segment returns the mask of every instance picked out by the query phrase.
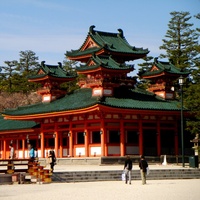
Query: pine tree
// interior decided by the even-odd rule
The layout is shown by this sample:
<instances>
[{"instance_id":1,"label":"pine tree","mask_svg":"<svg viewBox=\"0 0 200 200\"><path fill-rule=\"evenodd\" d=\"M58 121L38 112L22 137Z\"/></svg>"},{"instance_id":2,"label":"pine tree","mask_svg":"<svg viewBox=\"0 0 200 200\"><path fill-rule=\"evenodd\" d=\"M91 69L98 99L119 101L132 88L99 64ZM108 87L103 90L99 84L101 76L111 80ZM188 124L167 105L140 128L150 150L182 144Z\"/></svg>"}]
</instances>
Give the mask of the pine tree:
<instances>
[{"instance_id":1,"label":"pine tree","mask_svg":"<svg viewBox=\"0 0 200 200\"><path fill-rule=\"evenodd\" d=\"M15 76L15 80L13 80L17 85L16 84L15 90L18 91L22 91L22 92L27 94L31 91L36 89L39 86L36 84L28 82L28 76L29 76L36 73L39 68L39 65L38 58L36 55L36 53L30 50L25 50L27 51L20 51L19 56L20 56L17 69L19 71L18 75ZM20 87L17 86L19 85Z\"/></svg>"},{"instance_id":2,"label":"pine tree","mask_svg":"<svg viewBox=\"0 0 200 200\"><path fill-rule=\"evenodd\" d=\"M145 71L149 70L149 69L153 64L153 60L152 62L153 57L151 56L147 56L143 58L142 58L145 62L138 64L138 66L140 66L138 73L139 77L141 77L139 76L145 72ZM142 89L146 89L148 88L149 80L141 79L137 82L137 87Z\"/></svg>"},{"instance_id":3,"label":"pine tree","mask_svg":"<svg viewBox=\"0 0 200 200\"><path fill-rule=\"evenodd\" d=\"M0 75L1 75L0 86L0 90L2 91L11 92L9 93L13 92L14 88L13 90L14 83L13 82L13 78L14 74L16 74L17 70L16 72L17 66L17 61L15 60L11 61L7 61L3 62L8 66L3 66L1 67L2 71Z\"/></svg>"},{"instance_id":4,"label":"pine tree","mask_svg":"<svg viewBox=\"0 0 200 200\"><path fill-rule=\"evenodd\" d=\"M200 47L198 41L200 33L200 28L194 29L193 27L193 23L190 23L191 16L189 12L170 12L172 17L168 25L169 29L167 31L166 36L165 34L166 39L163 39L163 45L159 47L167 52L159 56L162 58L168 58L175 66L180 68L184 71L186 69L190 71L190 78L187 79L187 85L184 85L184 107L187 107L191 112L192 117L186 122L187 128L190 132L195 134L200 132L200 127L200 69L200 57L199 59L200 51ZM195 17L200 20L200 13Z\"/></svg>"},{"instance_id":5,"label":"pine tree","mask_svg":"<svg viewBox=\"0 0 200 200\"><path fill-rule=\"evenodd\" d=\"M194 58L195 69L192 73L191 76L191 80L189 86L186 91L184 99L185 99L184 103L187 108L191 110L191 112L194 117L188 121L187 122L187 129L189 130L195 135L198 133L200 133L200 46L198 43L195 47L198 54L199 55ZM195 29L200 36L200 28ZM196 18L200 20L200 12L197 16L196 14Z\"/></svg>"},{"instance_id":6,"label":"pine tree","mask_svg":"<svg viewBox=\"0 0 200 200\"><path fill-rule=\"evenodd\" d=\"M198 34L197 34L195 29L193 29L193 25L190 21L191 17L189 12L177 12L175 11L170 13L172 17L168 24L168 29L165 36L167 38L162 40L164 44L159 48L166 51L166 54L161 54L160 57L163 58L168 58L171 62L173 64L177 67L181 68L182 69L187 69L191 71L195 70L194 69L194 59L197 55L197 51L196 51L195 47L198 43Z\"/></svg>"},{"instance_id":7,"label":"pine tree","mask_svg":"<svg viewBox=\"0 0 200 200\"><path fill-rule=\"evenodd\" d=\"M70 74L72 75L76 75L75 69L77 64L77 61L73 61L65 59L63 62L63 69L67 71L70 76ZM73 81L70 81L66 83L61 84L61 88L68 91L68 93L72 92L77 89L79 88L77 84L77 80L78 78Z\"/></svg>"}]
</instances>

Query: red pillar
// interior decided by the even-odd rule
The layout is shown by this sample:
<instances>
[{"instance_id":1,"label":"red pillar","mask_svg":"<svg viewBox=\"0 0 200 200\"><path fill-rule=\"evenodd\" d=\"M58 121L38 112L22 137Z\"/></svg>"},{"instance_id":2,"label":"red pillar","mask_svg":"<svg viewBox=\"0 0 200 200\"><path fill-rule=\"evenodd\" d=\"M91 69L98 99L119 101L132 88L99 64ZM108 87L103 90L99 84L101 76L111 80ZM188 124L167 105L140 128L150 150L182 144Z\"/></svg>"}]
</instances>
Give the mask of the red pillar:
<instances>
[{"instance_id":1,"label":"red pillar","mask_svg":"<svg viewBox=\"0 0 200 200\"><path fill-rule=\"evenodd\" d=\"M41 158L45 158L45 154L44 141L44 133L42 130L40 134L41 134L41 141L40 139L41 145L40 143L41 149Z\"/></svg>"},{"instance_id":2,"label":"red pillar","mask_svg":"<svg viewBox=\"0 0 200 200\"><path fill-rule=\"evenodd\" d=\"M61 133L59 138L60 142L59 141L60 145L59 147L60 151L60 158L63 158L63 134Z\"/></svg>"},{"instance_id":3,"label":"red pillar","mask_svg":"<svg viewBox=\"0 0 200 200\"><path fill-rule=\"evenodd\" d=\"M122 118L120 121L120 156L125 156L125 140L124 125Z\"/></svg>"},{"instance_id":4,"label":"red pillar","mask_svg":"<svg viewBox=\"0 0 200 200\"><path fill-rule=\"evenodd\" d=\"M71 130L69 133L69 156L72 157L73 157L73 133Z\"/></svg>"},{"instance_id":5,"label":"red pillar","mask_svg":"<svg viewBox=\"0 0 200 200\"><path fill-rule=\"evenodd\" d=\"M89 137L89 133L86 129L84 132L85 138L85 156L88 157L89 155L89 147L88 145L89 141L88 143Z\"/></svg>"},{"instance_id":6,"label":"red pillar","mask_svg":"<svg viewBox=\"0 0 200 200\"><path fill-rule=\"evenodd\" d=\"M6 159L6 140L4 138L3 143L3 159Z\"/></svg>"},{"instance_id":7,"label":"red pillar","mask_svg":"<svg viewBox=\"0 0 200 200\"><path fill-rule=\"evenodd\" d=\"M140 117L139 122L139 154L142 155L143 155L143 133L142 124L142 120Z\"/></svg>"},{"instance_id":8,"label":"red pillar","mask_svg":"<svg viewBox=\"0 0 200 200\"><path fill-rule=\"evenodd\" d=\"M25 139L23 137L22 142L22 150L23 154L22 157L24 160L25 156Z\"/></svg>"},{"instance_id":9,"label":"red pillar","mask_svg":"<svg viewBox=\"0 0 200 200\"><path fill-rule=\"evenodd\" d=\"M108 130L104 129L104 134L105 148L105 156L108 156L108 152L107 139L107 131Z\"/></svg>"},{"instance_id":10,"label":"red pillar","mask_svg":"<svg viewBox=\"0 0 200 200\"><path fill-rule=\"evenodd\" d=\"M55 156L58 157L58 134L57 130L54 132L55 136L54 140L55 142Z\"/></svg>"},{"instance_id":11,"label":"red pillar","mask_svg":"<svg viewBox=\"0 0 200 200\"><path fill-rule=\"evenodd\" d=\"M104 122L105 121L101 120L101 127L100 131L101 137L101 156L105 156L105 133Z\"/></svg>"}]
</instances>

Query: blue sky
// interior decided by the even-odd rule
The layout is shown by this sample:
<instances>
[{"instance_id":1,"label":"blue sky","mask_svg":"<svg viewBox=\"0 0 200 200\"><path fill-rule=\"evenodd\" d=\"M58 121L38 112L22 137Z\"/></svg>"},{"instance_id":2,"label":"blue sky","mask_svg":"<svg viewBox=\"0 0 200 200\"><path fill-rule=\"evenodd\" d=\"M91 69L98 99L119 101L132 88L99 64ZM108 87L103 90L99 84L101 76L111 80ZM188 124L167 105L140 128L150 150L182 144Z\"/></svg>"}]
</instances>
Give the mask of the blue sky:
<instances>
[{"instance_id":1,"label":"blue sky","mask_svg":"<svg viewBox=\"0 0 200 200\"><path fill-rule=\"evenodd\" d=\"M39 58L39 62L44 60L48 64L56 64L63 61L65 52L77 49L82 45L87 35L90 25L96 25L95 30L113 32L117 32L118 27L122 29L126 38L131 45L138 47L148 48L150 51L149 55L156 57L162 52L158 49L162 44L162 40L168 28L167 25L171 17L169 12L176 11L188 11L192 16L200 12L200 0L112 0L4 0L0 0L0 66L4 65L4 61L19 60L19 51L33 50ZM200 28L200 22L194 19L190 21Z\"/></svg>"}]
</instances>

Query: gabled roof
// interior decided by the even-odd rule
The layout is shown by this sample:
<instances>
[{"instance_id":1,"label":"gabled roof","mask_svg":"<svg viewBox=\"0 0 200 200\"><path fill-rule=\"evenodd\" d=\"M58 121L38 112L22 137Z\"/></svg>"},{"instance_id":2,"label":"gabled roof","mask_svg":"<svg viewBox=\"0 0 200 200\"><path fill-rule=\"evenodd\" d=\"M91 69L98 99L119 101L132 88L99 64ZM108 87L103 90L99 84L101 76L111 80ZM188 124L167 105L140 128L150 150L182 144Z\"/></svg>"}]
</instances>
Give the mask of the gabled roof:
<instances>
[{"instance_id":1,"label":"gabled roof","mask_svg":"<svg viewBox=\"0 0 200 200\"><path fill-rule=\"evenodd\" d=\"M187 76L189 73L185 71L182 71L182 69L178 68L171 63L169 62L158 61L157 57L156 59L155 57L154 62L152 66L149 70L144 72L145 73L143 73L139 75L143 78L147 78L153 76L160 75L164 73L165 74L170 74L176 76L181 76L179 75Z\"/></svg>"},{"instance_id":2,"label":"gabled roof","mask_svg":"<svg viewBox=\"0 0 200 200\"><path fill-rule=\"evenodd\" d=\"M77 72L81 72L89 70L96 69L100 68L100 67L105 69L118 70L116 71L122 70L130 72L131 71L134 69L133 65L131 65L121 64L117 62L113 59L112 60L112 56L97 56L93 55L90 59L86 64L87 65L80 65L80 67L77 67L76 70Z\"/></svg>"},{"instance_id":3,"label":"gabled roof","mask_svg":"<svg viewBox=\"0 0 200 200\"><path fill-rule=\"evenodd\" d=\"M11 119L16 118L20 116L28 116L32 119L37 118L46 114L53 114L57 116L62 115L65 111L65 115L69 114L73 114L74 110L82 112L82 110L93 106L102 105L106 106L108 108L116 108L134 110L141 110L164 111L180 111L179 102L175 101L171 101L160 98L152 93L143 90L133 89L119 88L114 91L114 97L103 97L101 98L92 96L92 89L88 88L83 88L77 90L73 93L62 98L48 103L41 103L33 105L28 106L20 107L14 110L7 110L2 114L6 117Z\"/></svg>"},{"instance_id":4,"label":"gabled roof","mask_svg":"<svg viewBox=\"0 0 200 200\"><path fill-rule=\"evenodd\" d=\"M71 58L85 55L93 53L99 54L101 53L97 53L102 51L106 52L110 52L113 54L117 53L118 54L123 54L123 56L129 55L129 60L133 59L132 60L144 57L147 53L149 53L148 49L138 48L129 44L125 38L123 32L123 30L119 29L118 28L119 33L113 33L98 31L94 30L95 26L91 26L89 30L89 32L85 40L85 41L79 49L74 51L68 51L66 52L66 56L68 56L71 60ZM91 42L95 45L90 46L86 45L90 42Z\"/></svg>"},{"instance_id":5,"label":"gabled roof","mask_svg":"<svg viewBox=\"0 0 200 200\"><path fill-rule=\"evenodd\" d=\"M42 61L40 67L40 68L37 73L36 75L33 75L27 78L29 78L29 81L34 81L35 79L39 79L43 78L44 79L46 77L53 77L59 79L70 79L70 80L76 77L76 75L66 71L62 68L62 65L59 61L58 65L49 65L45 64L45 61Z\"/></svg>"}]
</instances>

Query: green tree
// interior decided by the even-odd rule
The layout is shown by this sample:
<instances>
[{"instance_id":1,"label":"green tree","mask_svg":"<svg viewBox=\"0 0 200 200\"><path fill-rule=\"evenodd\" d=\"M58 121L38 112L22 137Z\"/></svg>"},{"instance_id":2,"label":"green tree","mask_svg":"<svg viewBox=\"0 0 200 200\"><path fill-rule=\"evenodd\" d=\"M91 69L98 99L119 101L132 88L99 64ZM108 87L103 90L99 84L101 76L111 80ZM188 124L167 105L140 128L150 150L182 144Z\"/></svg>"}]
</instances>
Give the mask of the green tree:
<instances>
[{"instance_id":1,"label":"green tree","mask_svg":"<svg viewBox=\"0 0 200 200\"><path fill-rule=\"evenodd\" d=\"M145 60L144 61L143 63L139 63L138 66L140 66L138 73L139 78L140 76L140 75L144 73L144 72L149 70L149 69L153 64L154 62L152 61L153 57L151 56L147 56L141 59ZM147 89L149 84L149 80L141 79L137 82L137 87L143 89Z\"/></svg>"},{"instance_id":2,"label":"green tree","mask_svg":"<svg viewBox=\"0 0 200 200\"><path fill-rule=\"evenodd\" d=\"M20 56L18 65L18 69L21 73L23 76L23 74L27 75L31 74L37 70L38 70L39 63L38 60L38 56L37 58L36 53L30 50L26 50L24 51L20 51L19 56Z\"/></svg>"},{"instance_id":3,"label":"green tree","mask_svg":"<svg viewBox=\"0 0 200 200\"><path fill-rule=\"evenodd\" d=\"M192 133L195 135L195 134L200 133L200 56L196 56L194 60L195 68L191 75L191 80L187 89L184 95L185 95L184 99L185 99L184 103L187 108L191 110L191 113L193 117L188 121L187 122L187 129ZM200 55L200 46L198 43L195 47L197 52L198 52L198 55ZM199 21L200 19L200 13L196 15L196 17ZM200 28L195 29L200 36Z\"/></svg>"},{"instance_id":4,"label":"green tree","mask_svg":"<svg viewBox=\"0 0 200 200\"><path fill-rule=\"evenodd\" d=\"M28 82L28 76L29 76L36 73L36 72L39 68L39 65L38 58L36 55L36 53L30 50L25 50L27 51L20 51L19 56L20 56L17 69L19 73L15 76L13 82L15 82L15 91L22 91L22 92L27 94L28 93L31 91L36 90L36 88L39 86L36 84Z\"/></svg>"},{"instance_id":5,"label":"green tree","mask_svg":"<svg viewBox=\"0 0 200 200\"><path fill-rule=\"evenodd\" d=\"M197 51L196 51L195 47L198 43L198 35L195 29L193 29L193 23L190 23L190 21L191 17L189 12L177 12L175 11L170 13L172 17L168 24L168 29L165 36L166 39L163 39L163 45L159 47L167 52L165 53L167 54L161 54L160 57L163 58L167 58L176 66L182 69L194 70L194 59L197 55Z\"/></svg>"},{"instance_id":6,"label":"green tree","mask_svg":"<svg viewBox=\"0 0 200 200\"><path fill-rule=\"evenodd\" d=\"M187 128L190 132L195 134L200 132L200 76L199 78L200 71L200 57L199 59L200 51L200 47L198 41L200 33L200 29L198 28L195 29L193 23L190 23L191 17L189 12L170 12L172 17L168 25L169 29L167 31L166 36L165 34L166 39L163 39L163 45L159 47L167 52L159 56L162 58L167 58L176 66L184 70L186 69L190 71L190 75L184 87L184 106L188 108L191 112L191 116L187 122ZM200 14L196 15L196 19L200 19Z\"/></svg>"},{"instance_id":7,"label":"green tree","mask_svg":"<svg viewBox=\"0 0 200 200\"><path fill-rule=\"evenodd\" d=\"M76 71L75 69L78 62L77 61L73 61L65 59L63 62L63 69L68 72L69 76L70 74L72 75L76 75ZM74 81L70 81L66 83L63 83L61 86L62 89L64 89L68 91L68 93L73 92L75 90L79 88L77 84L78 78L78 76Z\"/></svg>"},{"instance_id":8,"label":"green tree","mask_svg":"<svg viewBox=\"0 0 200 200\"><path fill-rule=\"evenodd\" d=\"M11 61L7 61L3 62L8 66L3 66L1 67L2 71L1 75L0 90L3 91L9 92L13 92L13 85L14 87L13 78L14 74L15 74L18 72L16 71L17 67L17 61L15 60Z\"/></svg>"}]
</instances>

